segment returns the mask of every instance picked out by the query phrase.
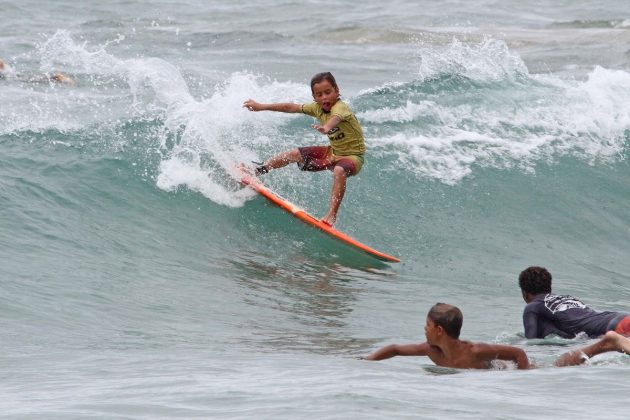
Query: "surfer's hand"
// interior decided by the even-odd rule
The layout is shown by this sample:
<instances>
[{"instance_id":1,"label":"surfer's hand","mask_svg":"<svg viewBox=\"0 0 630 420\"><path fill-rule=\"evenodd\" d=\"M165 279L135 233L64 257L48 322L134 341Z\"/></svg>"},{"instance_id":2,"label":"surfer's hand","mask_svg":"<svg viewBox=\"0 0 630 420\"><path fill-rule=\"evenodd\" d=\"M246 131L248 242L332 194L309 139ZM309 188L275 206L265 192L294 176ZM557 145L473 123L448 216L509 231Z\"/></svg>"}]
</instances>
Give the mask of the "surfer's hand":
<instances>
[{"instance_id":1,"label":"surfer's hand","mask_svg":"<svg viewBox=\"0 0 630 420\"><path fill-rule=\"evenodd\" d=\"M251 99L248 99L248 100L244 102L243 107L248 109L250 111L259 111L263 109L263 108L260 103L257 102Z\"/></svg>"},{"instance_id":2,"label":"surfer's hand","mask_svg":"<svg viewBox=\"0 0 630 420\"><path fill-rule=\"evenodd\" d=\"M317 124L312 124L312 128L313 128L318 131L322 134L327 134L327 130L324 127Z\"/></svg>"}]
</instances>

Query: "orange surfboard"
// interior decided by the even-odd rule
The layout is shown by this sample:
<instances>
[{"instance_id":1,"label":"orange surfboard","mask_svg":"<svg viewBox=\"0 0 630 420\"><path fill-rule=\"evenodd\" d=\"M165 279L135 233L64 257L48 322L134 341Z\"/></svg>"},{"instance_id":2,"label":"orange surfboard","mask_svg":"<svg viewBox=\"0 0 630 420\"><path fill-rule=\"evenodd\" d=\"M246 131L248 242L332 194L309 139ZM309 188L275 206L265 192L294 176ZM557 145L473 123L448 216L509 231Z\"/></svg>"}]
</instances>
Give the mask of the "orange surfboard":
<instances>
[{"instance_id":1,"label":"orange surfboard","mask_svg":"<svg viewBox=\"0 0 630 420\"><path fill-rule=\"evenodd\" d=\"M388 262L400 262L400 259L376 250L358 241L344 233L322 222L305 211L267 188L263 184L258 178L248 173L244 169L236 168L240 173L240 183L249 187L271 202L306 224L318 229L339 241L366 253L380 260Z\"/></svg>"}]
</instances>

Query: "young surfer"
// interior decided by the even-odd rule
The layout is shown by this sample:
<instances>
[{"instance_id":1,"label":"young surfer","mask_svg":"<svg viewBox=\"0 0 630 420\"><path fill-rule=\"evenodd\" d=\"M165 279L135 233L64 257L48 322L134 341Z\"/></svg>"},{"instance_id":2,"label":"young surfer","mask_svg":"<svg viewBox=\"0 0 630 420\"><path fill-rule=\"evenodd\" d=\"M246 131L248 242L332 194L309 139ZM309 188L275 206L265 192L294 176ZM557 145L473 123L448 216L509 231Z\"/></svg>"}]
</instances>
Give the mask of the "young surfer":
<instances>
[{"instance_id":1,"label":"young surfer","mask_svg":"<svg viewBox=\"0 0 630 420\"><path fill-rule=\"evenodd\" d=\"M428 356L437 366L465 369L485 369L497 367L497 361L507 361L514 362L518 369L527 369L532 367L526 354L523 350L512 346L483 343L476 343L460 340L459 336L463 322L463 316L460 310L451 304L438 303L432 307L427 315L425 329L426 342L415 344L394 344L386 346L365 357L366 360L378 361L396 356ZM555 362L555 366L569 366L582 364L591 357L605 352L616 351L630 354L630 340L611 330L598 342L580 349L563 354Z\"/></svg>"},{"instance_id":2,"label":"young surfer","mask_svg":"<svg viewBox=\"0 0 630 420\"><path fill-rule=\"evenodd\" d=\"M523 321L526 338L543 338L548 335L553 334L566 338L573 338L582 331L590 337L598 337L609 331L614 331L625 336L630 336L630 315L623 313L607 311L599 312L588 307L580 300L570 295L556 295L551 293L552 275L543 267L532 266L522 271L519 276L519 284L523 298L527 304L523 313Z\"/></svg>"},{"instance_id":3,"label":"young surfer","mask_svg":"<svg viewBox=\"0 0 630 420\"><path fill-rule=\"evenodd\" d=\"M305 104L285 103L262 104L250 99L244 102L243 106L251 111L273 111L289 113L303 113L311 116L319 120L319 124L313 124L312 128L323 134L327 135L330 142L329 146L312 146L295 148L281 153L268 159L255 169L256 175L260 175L292 163L297 163L299 168L304 171L313 171L330 170L333 174L333 183L328 213L320 220L332 227L336 221L338 211L346 189L346 181L348 177L356 175L361 169L364 162L365 144L362 129L357 119L347 104L340 99L340 91L333 75L329 72L316 74L311 81L311 89L314 102Z\"/></svg>"}]
</instances>

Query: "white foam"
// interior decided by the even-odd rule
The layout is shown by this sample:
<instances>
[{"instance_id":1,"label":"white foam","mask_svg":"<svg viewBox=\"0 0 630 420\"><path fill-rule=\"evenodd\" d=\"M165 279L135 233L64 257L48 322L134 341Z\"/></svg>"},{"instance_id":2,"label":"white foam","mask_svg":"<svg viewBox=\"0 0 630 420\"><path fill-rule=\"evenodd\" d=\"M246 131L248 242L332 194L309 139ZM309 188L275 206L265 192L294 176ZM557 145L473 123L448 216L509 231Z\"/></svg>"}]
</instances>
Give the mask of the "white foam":
<instances>
[{"instance_id":1,"label":"white foam","mask_svg":"<svg viewBox=\"0 0 630 420\"><path fill-rule=\"evenodd\" d=\"M371 110L358 113L362 121L378 124L389 122L410 122L419 118L427 114L430 110L434 108L436 104L432 101L423 101L419 103L415 103L408 100L404 107L393 108L389 107L382 108L375 110Z\"/></svg>"},{"instance_id":2,"label":"white foam","mask_svg":"<svg viewBox=\"0 0 630 420\"><path fill-rule=\"evenodd\" d=\"M488 109L481 105L440 106L430 100L416 105L408 103L396 110L391 108L363 113L360 118L378 124L393 122L409 122L408 126L391 135L370 139L372 149L383 155L395 155L404 168L419 175L438 179L448 184L454 184L472 172L473 166L502 168L517 167L531 172L538 160L553 160L565 155L572 155L591 163L621 159L625 141L624 131L630 129L630 107L625 100L630 94L630 74L620 71L612 71L599 68L591 74L588 81L574 84L552 94L550 89L538 104L533 96L523 103L523 107ZM414 119L427 118L438 121L439 125L414 124Z\"/></svg>"},{"instance_id":3,"label":"white foam","mask_svg":"<svg viewBox=\"0 0 630 420\"><path fill-rule=\"evenodd\" d=\"M162 189L169 191L173 191L183 186L189 189L200 193L216 202L216 203L232 207L237 207L242 206L245 200L255 195L252 190L244 189L233 191L226 189L224 180L215 181L209 175L208 171L201 169L198 163L194 164L178 156L161 162L160 167L160 175L157 181L157 186Z\"/></svg>"},{"instance_id":4,"label":"white foam","mask_svg":"<svg viewBox=\"0 0 630 420\"><path fill-rule=\"evenodd\" d=\"M564 80L552 75L530 75L521 59L501 41L487 39L471 45L455 40L445 48L422 47L419 80L410 86L392 80L386 87L364 90L362 96L403 95L409 89L409 98L398 106L376 106L356 113L366 130L369 154L395 157L404 170L452 184L471 174L475 167L518 168L531 172L539 159L551 161L565 155L572 155L592 163L619 159L624 148L625 132L630 126L630 74L626 71L595 68L586 81ZM303 83L279 82L263 76L244 73L230 74L220 85L207 87L205 99L195 98L178 68L159 58L119 59L106 52L104 47L75 43L68 32L59 31L41 45L42 69L47 70L63 65L69 71L117 80L110 92L108 85L87 95L81 91L56 89L54 104L44 98L48 93L32 92L28 111L16 115L10 130L53 126L63 130L80 128L90 124L126 121L130 114L136 118L159 119L165 124L156 141L163 156L157 180L158 187L170 190L183 186L200 192L215 202L231 206L241 205L248 198L225 180L234 164L263 158L275 151L293 147L296 135L292 131L286 139L280 131L297 116L270 112L250 112L242 108L243 101L250 98L265 102L304 102L310 99L309 86ZM439 83L439 76L451 74L480 83L485 88L480 90L472 84L461 90L429 89L430 94L422 94L422 84ZM103 107L104 97L110 105Z\"/></svg>"},{"instance_id":5,"label":"white foam","mask_svg":"<svg viewBox=\"0 0 630 420\"><path fill-rule=\"evenodd\" d=\"M621 21L614 22L613 27L616 28L625 29L630 28L630 19L625 19Z\"/></svg>"},{"instance_id":6,"label":"white foam","mask_svg":"<svg viewBox=\"0 0 630 420\"><path fill-rule=\"evenodd\" d=\"M157 186L172 185L173 180L181 180L180 184L202 193L217 203L228 205L242 205L244 199L252 195L244 195L223 187L226 173L230 173L234 165L260 159L256 152L261 146L272 141L279 121L291 117L270 113L252 113L242 108L242 102L253 94L271 101L279 101L286 94L287 88L293 90L294 86L276 83L268 85L260 85L256 76L238 73L233 75L206 100L198 102L192 100L178 104L179 98L162 98L169 106L166 123L173 131L180 127L184 127L179 142L160 166L160 173ZM204 181L213 183L213 190L200 188L197 181L199 172L203 173ZM177 175L184 170L184 166L190 168L192 179ZM188 156L185 160L180 159L182 155ZM202 156L207 162L202 165Z\"/></svg>"},{"instance_id":7,"label":"white foam","mask_svg":"<svg viewBox=\"0 0 630 420\"><path fill-rule=\"evenodd\" d=\"M163 155L156 184L160 188L170 191L182 186L201 193L217 203L230 206L241 206L251 194L235 187L227 175L237 163L260 159L256 151L274 143L277 147L277 127L293 117L286 114L261 112L253 113L242 108L243 101L251 97L264 102L305 101L309 94L308 85L288 82L282 83L259 76L243 73L232 74L221 85L209 87L212 93L208 99L199 100L193 97L179 69L161 58L118 59L105 50L107 44L94 48L85 43L77 44L68 31L58 31L39 47L42 71L49 71L61 67L70 72L89 74L93 77L107 77L125 82L129 87L112 94L122 98L114 108L122 115L110 117L112 121L127 120L122 116L130 112L137 117L150 119L159 118L165 122L158 141ZM176 143L169 151L167 138L176 137ZM130 94L133 102L127 102Z\"/></svg>"},{"instance_id":8,"label":"white foam","mask_svg":"<svg viewBox=\"0 0 630 420\"><path fill-rule=\"evenodd\" d=\"M480 42L471 44L463 42L456 38L444 49L433 46L421 47L419 52L421 61L418 72L420 80L426 80L438 77L443 74L459 74L472 80L491 81L510 79L516 76L528 74L527 67L518 55L510 51L506 42L487 37Z\"/></svg>"},{"instance_id":9,"label":"white foam","mask_svg":"<svg viewBox=\"0 0 630 420\"><path fill-rule=\"evenodd\" d=\"M507 50L504 43L487 41L478 46L466 46L458 41L440 52L434 51L421 65L422 84L441 83L432 77L453 73L464 77L461 83L471 79L483 82L481 90L472 84L466 89L452 90L450 85L436 90L430 87L427 94L422 94L422 85L417 82L410 86L388 84L387 90L399 94L411 89L411 99L397 107L384 107L358 113L360 121L375 125L371 132L387 133L368 140L372 151L383 156L394 156L401 167L420 176L434 178L448 184L455 184L472 172L475 166L501 168L517 167L532 172L538 160L553 161L568 154L593 164L599 161L608 162L623 158L626 130L630 130L630 72L595 67L586 81L564 80L552 75L529 75L520 58ZM397 123L395 132L385 129L390 123ZM375 89L364 93L368 96L379 89Z\"/></svg>"}]
</instances>

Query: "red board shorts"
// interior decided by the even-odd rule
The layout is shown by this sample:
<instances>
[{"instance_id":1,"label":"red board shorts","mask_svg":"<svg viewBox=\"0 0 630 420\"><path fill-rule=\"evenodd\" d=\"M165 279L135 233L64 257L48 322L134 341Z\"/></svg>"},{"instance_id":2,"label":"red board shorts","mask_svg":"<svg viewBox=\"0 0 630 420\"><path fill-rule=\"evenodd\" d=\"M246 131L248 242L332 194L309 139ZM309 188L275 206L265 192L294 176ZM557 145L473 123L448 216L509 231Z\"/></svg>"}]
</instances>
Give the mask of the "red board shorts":
<instances>
[{"instance_id":1,"label":"red board shorts","mask_svg":"<svg viewBox=\"0 0 630 420\"><path fill-rule=\"evenodd\" d=\"M363 162L362 157L356 155L340 156L333 155L331 146L309 146L298 148L302 158L302 162L298 163L299 170L308 171L312 171L333 170L337 165L343 168L347 176L352 176L358 174L362 168Z\"/></svg>"},{"instance_id":2,"label":"red board shorts","mask_svg":"<svg viewBox=\"0 0 630 420\"><path fill-rule=\"evenodd\" d=\"M630 316L625 317L619 321L614 330L616 332L622 335L626 336L630 336Z\"/></svg>"}]
</instances>

